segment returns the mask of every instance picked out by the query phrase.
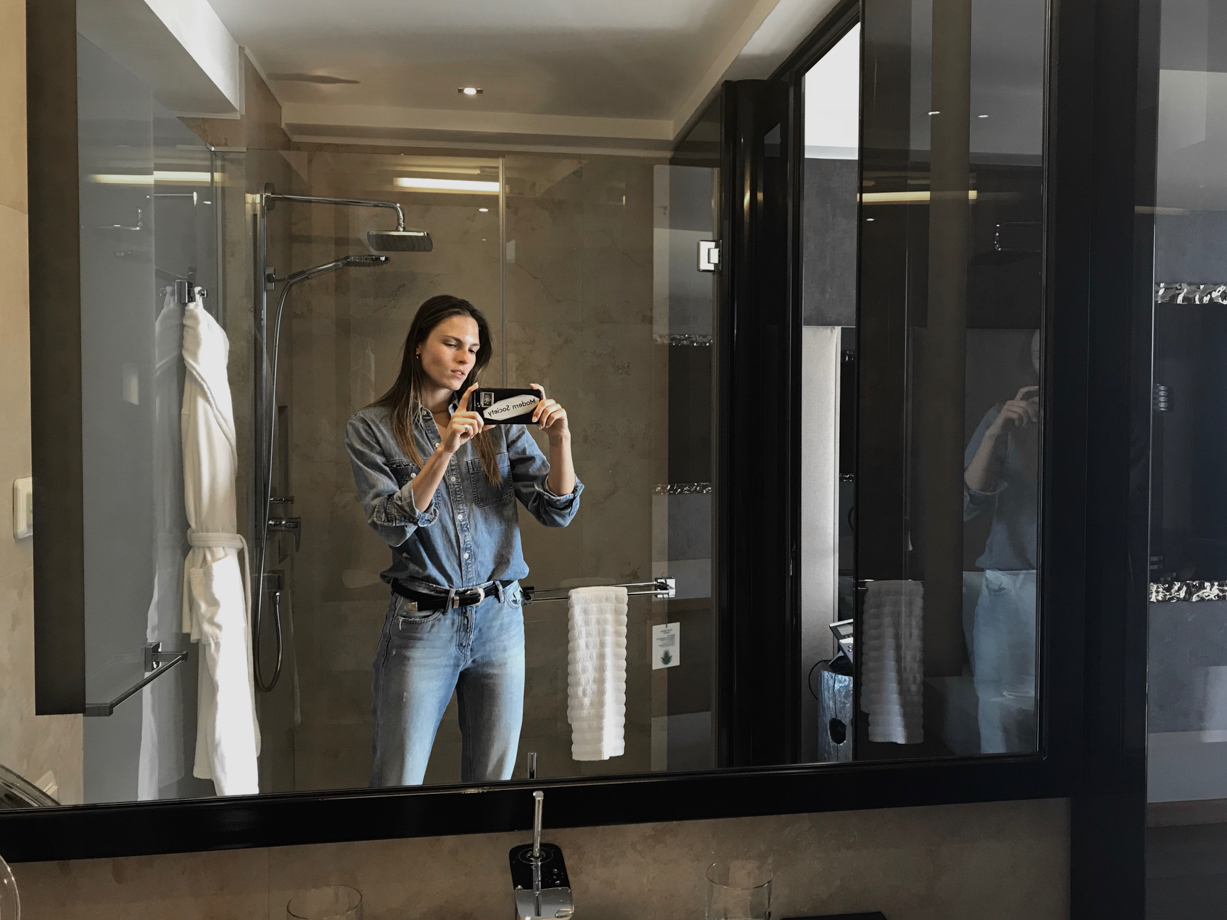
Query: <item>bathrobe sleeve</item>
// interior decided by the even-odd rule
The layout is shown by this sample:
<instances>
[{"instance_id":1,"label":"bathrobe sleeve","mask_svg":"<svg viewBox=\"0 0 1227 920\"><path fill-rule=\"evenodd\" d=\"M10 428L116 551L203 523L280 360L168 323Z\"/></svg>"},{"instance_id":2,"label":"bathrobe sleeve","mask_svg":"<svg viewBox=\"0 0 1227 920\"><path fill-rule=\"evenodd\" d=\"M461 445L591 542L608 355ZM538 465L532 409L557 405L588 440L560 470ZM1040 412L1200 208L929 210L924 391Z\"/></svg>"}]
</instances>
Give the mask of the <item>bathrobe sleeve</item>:
<instances>
[{"instance_id":1,"label":"bathrobe sleeve","mask_svg":"<svg viewBox=\"0 0 1227 920\"><path fill-rule=\"evenodd\" d=\"M412 482L417 470L406 467L405 482L401 483L394 473L370 421L360 416L349 419L346 430L346 448L349 455L359 498L370 526L390 546L399 546L409 539L418 528L432 525L440 516L434 496L425 511L418 512L413 499Z\"/></svg>"},{"instance_id":2,"label":"bathrobe sleeve","mask_svg":"<svg viewBox=\"0 0 1227 920\"><path fill-rule=\"evenodd\" d=\"M579 509L579 498L584 486L577 476L575 488L569 494L562 496L555 495L548 487L547 480L550 470L548 461L524 425L507 426L506 438L510 472L517 498L541 524L559 527L568 525Z\"/></svg>"}]
</instances>

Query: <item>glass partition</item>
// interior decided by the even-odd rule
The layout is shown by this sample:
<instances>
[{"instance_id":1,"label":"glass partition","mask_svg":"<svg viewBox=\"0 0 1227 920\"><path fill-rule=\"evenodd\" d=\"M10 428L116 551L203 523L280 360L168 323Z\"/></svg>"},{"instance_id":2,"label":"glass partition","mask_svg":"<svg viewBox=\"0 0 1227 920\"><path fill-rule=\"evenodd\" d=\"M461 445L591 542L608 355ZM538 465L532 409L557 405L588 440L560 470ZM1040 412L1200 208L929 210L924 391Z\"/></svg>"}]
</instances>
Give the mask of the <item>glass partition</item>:
<instances>
[{"instance_id":1,"label":"glass partition","mask_svg":"<svg viewBox=\"0 0 1227 920\"><path fill-rule=\"evenodd\" d=\"M1043 405L1044 74L1047 6L1038 0L915 0L911 4L868 3L864 18L858 350L859 402L855 528L859 599L856 759L1027 752L1036 750L1037 580L1042 574L1037 545Z\"/></svg>"}]
</instances>

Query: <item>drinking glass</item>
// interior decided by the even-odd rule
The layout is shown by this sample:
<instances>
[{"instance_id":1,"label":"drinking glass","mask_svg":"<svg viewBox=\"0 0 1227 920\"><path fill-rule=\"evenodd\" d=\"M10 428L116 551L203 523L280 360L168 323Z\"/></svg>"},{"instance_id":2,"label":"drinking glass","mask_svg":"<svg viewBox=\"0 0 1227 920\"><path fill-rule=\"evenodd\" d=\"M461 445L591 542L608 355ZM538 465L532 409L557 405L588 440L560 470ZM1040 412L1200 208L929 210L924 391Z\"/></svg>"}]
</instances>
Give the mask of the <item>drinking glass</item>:
<instances>
[{"instance_id":1,"label":"drinking glass","mask_svg":"<svg viewBox=\"0 0 1227 920\"><path fill-rule=\"evenodd\" d=\"M0 920L20 920L20 902L16 882L6 862L0 857Z\"/></svg>"},{"instance_id":2,"label":"drinking glass","mask_svg":"<svg viewBox=\"0 0 1227 920\"><path fill-rule=\"evenodd\" d=\"M742 859L715 862L706 870L707 892L705 920L770 920L772 875L769 866L759 861Z\"/></svg>"},{"instance_id":3,"label":"drinking glass","mask_svg":"<svg viewBox=\"0 0 1227 920\"><path fill-rule=\"evenodd\" d=\"M362 920L362 897L360 892L347 886L327 886L309 890L296 895L288 902L286 912L288 920Z\"/></svg>"}]
</instances>

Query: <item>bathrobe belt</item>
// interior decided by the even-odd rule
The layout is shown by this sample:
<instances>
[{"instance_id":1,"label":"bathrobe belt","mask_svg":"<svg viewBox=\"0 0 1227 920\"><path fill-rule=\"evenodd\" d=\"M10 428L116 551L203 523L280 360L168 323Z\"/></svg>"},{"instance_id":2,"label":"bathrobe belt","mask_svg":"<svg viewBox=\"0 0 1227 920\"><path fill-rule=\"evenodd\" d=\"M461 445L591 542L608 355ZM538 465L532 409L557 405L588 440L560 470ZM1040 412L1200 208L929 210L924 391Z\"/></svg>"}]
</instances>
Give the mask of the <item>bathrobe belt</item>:
<instances>
[{"instance_id":1,"label":"bathrobe belt","mask_svg":"<svg viewBox=\"0 0 1227 920\"><path fill-rule=\"evenodd\" d=\"M252 608L249 569L249 552L247 543L243 536L236 533L214 532L199 532L188 529L188 544L194 548L216 548L240 550L243 554L244 562L242 569L246 609L249 614Z\"/></svg>"}]
</instances>

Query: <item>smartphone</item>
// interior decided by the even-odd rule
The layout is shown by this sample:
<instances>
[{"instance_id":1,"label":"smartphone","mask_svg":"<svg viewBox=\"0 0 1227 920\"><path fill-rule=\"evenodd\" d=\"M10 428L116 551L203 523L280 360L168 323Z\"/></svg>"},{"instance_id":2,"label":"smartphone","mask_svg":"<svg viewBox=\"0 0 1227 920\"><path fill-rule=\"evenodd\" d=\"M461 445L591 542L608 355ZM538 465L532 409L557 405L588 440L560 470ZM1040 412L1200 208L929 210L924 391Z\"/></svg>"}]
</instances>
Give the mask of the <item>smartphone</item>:
<instances>
[{"instance_id":1,"label":"smartphone","mask_svg":"<svg viewBox=\"0 0 1227 920\"><path fill-rule=\"evenodd\" d=\"M541 400L541 392L530 388L479 388L473 392L470 402L470 409L478 413L485 424L526 424L531 422L533 412Z\"/></svg>"}]
</instances>

